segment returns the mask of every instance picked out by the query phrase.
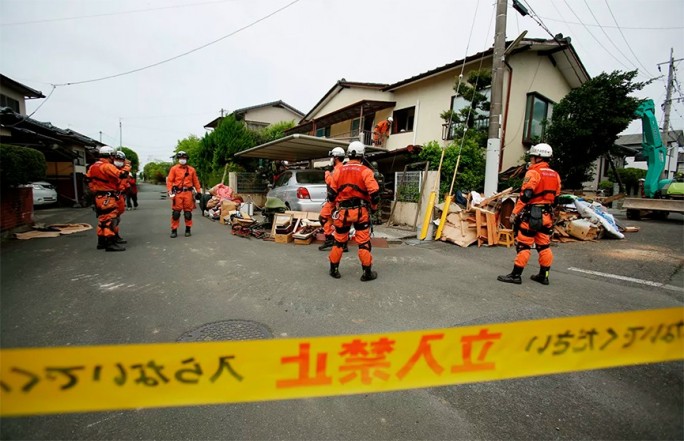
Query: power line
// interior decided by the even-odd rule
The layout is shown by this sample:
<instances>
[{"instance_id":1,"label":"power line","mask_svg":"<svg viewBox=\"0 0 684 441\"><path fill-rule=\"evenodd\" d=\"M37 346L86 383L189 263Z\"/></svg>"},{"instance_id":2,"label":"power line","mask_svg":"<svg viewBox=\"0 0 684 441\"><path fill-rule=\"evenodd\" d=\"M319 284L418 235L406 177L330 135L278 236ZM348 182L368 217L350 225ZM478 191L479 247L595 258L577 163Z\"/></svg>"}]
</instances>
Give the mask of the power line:
<instances>
[{"instance_id":1,"label":"power line","mask_svg":"<svg viewBox=\"0 0 684 441\"><path fill-rule=\"evenodd\" d=\"M684 26L660 27L631 27L623 26L622 29L633 30L652 30L656 31L671 30L680 30L684 29ZM548 17L541 17L550 21L568 24L579 25L584 24L580 22L575 22L550 18ZM585 26L593 27L597 27L603 26L601 24L594 25L590 24L586 24ZM620 28L619 26L615 26L603 25L606 28Z\"/></svg>"},{"instance_id":2,"label":"power line","mask_svg":"<svg viewBox=\"0 0 684 441\"><path fill-rule=\"evenodd\" d=\"M539 17L537 13L533 9L529 3L525 0L521 0L525 2L530 13L529 15L532 19L534 21L547 32L558 45L562 47L561 43L556 37L548 28ZM568 55L566 50L562 50L562 52L579 81L581 84L583 81L582 76L578 73L574 65L570 59ZM570 45L568 42L567 44L569 47Z\"/></svg>"},{"instance_id":3,"label":"power line","mask_svg":"<svg viewBox=\"0 0 684 441\"><path fill-rule=\"evenodd\" d=\"M297 3L302 0L293 0L293 1L261 18L232 32L210 42L180 54L175 56L146 66L117 74L86 80L56 84L53 86L68 86L96 82L116 78L138 72L161 65L198 51L221 41L249 28L269 18Z\"/></svg>"},{"instance_id":4,"label":"power line","mask_svg":"<svg viewBox=\"0 0 684 441\"><path fill-rule=\"evenodd\" d=\"M607 49L601 42L581 20L575 12L570 6L567 1L568 0L563 0L568 8L572 13L580 22L591 36L599 45L602 48L609 54L621 65L628 70L631 69L623 63L612 54L612 52Z\"/></svg>"},{"instance_id":5,"label":"power line","mask_svg":"<svg viewBox=\"0 0 684 441\"><path fill-rule=\"evenodd\" d=\"M609 35L604 28L599 22L593 11L589 5L586 0L584 0L585 5L589 11L591 15L599 26L601 30L608 40L623 57L630 63L631 63L634 68L638 70L638 67L634 64L630 58L625 55L615 43Z\"/></svg>"},{"instance_id":6,"label":"power line","mask_svg":"<svg viewBox=\"0 0 684 441\"><path fill-rule=\"evenodd\" d=\"M614 22L615 22L616 26L620 33L628 48L639 64L643 68L645 73L650 77L654 77L654 75L649 72L646 68L641 62L639 57L635 54L627 40L612 11L609 5L607 0L604 0Z\"/></svg>"},{"instance_id":7,"label":"power line","mask_svg":"<svg viewBox=\"0 0 684 441\"><path fill-rule=\"evenodd\" d=\"M154 11L180 8L197 6L209 4L223 3L227 1L236 1L234 0L215 0L211 1L207 1L199 3L186 4L153 8L124 11L109 13L97 14L71 17L67 17L48 19L35 20L20 22L0 23L0 26L13 26L30 24L34 24L73 20L93 18L121 15L131 14Z\"/></svg>"}]
</instances>

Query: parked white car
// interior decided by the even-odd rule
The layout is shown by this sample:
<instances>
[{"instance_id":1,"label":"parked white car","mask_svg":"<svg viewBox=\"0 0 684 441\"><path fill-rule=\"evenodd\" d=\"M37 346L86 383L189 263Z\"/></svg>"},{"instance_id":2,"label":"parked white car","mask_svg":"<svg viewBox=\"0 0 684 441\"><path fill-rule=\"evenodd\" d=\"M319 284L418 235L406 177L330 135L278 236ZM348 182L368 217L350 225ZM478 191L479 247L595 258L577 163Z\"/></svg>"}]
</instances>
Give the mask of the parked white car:
<instances>
[{"instance_id":1,"label":"parked white car","mask_svg":"<svg viewBox=\"0 0 684 441\"><path fill-rule=\"evenodd\" d=\"M33 205L43 205L52 204L57 202L57 193L56 189L54 185L48 182L42 181L37 181L28 185L33 188Z\"/></svg>"},{"instance_id":2,"label":"parked white car","mask_svg":"<svg viewBox=\"0 0 684 441\"><path fill-rule=\"evenodd\" d=\"M305 170L289 170L285 171L279 176L274 185L267 194L268 197L273 197L281 199L290 210L298 211L319 212L326 199L327 193L327 187L325 183L325 172L322 170L309 169Z\"/></svg>"}]
</instances>

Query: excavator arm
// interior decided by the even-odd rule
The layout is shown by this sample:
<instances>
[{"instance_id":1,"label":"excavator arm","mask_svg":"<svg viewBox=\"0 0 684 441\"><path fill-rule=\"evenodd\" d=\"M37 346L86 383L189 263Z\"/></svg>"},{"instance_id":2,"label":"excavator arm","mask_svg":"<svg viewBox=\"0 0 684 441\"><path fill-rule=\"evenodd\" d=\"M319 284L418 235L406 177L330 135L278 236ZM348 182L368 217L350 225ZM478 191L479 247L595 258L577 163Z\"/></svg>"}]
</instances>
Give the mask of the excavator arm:
<instances>
[{"instance_id":1,"label":"excavator arm","mask_svg":"<svg viewBox=\"0 0 684 441\"><path fill-rule=\"evenodd\" d=\"M644 184L644 195L648 198L653 198L659 189L659 184L660 178L665 166L665 160L667 153L667 147L663 145L659 129L655 115L655 106L653 100L646 100L635 110L635 116L641 118L642 122L642 151L647 160L647 164L648 168Z\"/></svg>"}]
</instances>

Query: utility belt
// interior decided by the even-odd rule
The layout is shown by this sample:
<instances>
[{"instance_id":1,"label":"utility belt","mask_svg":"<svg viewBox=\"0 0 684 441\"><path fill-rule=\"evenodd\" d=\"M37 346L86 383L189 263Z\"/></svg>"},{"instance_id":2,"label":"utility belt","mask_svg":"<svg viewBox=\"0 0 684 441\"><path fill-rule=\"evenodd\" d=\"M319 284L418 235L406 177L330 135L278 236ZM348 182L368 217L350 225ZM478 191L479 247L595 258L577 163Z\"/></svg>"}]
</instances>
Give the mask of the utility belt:
<instances>
[{"instance_id":1,"label":"utility belt","mask_svg":"<svg viewBox=\"0 0 684 441\"><path fill-rule=\"evenodd\" d=\"M189 191L192 191L194 187L181 187L173 186L172 188L172 192L177 193Z\"/></svg>"},{"instance_id":2,"label":"utility belt","mask_svg":"<svg viewBox=\"0 0 684 441\"><path fill-rule=\"evenodd\" d=\"M98 191L94 194L97 196L108 197L116 197L118 198L121 194L121 192L119 191Z\"/></svg>"},{"instance_id":3,"label":"utility belt","mask_svg":"<svg viewBox=\"0 0 684 441\"><path fill-rule=\"evenodd\" d=\"M365 207L369 205L368 201L365 200L360 198L354 198L342 201L341 201L337 204L337 208L345 208L343 209L358 208Z\"/></svg>"},{"instance_id":4,"label":"utility belt","mask_svg":"<svg viewBox=\"0 0 684 441\"><path fill-rule=\"evenodd\" d=\"M529 226L529 229L525 229L521 228L520 231L527 236L534 236L534 233L538 232L546 234L551 234L553 229L543 226L543 215L547 214L553 218L553 207L548 204L540 205L542 204L535 204L533 205L528 205L524 207L522 215L522 220L527 222Z\"/></svg>"}]
</instances>

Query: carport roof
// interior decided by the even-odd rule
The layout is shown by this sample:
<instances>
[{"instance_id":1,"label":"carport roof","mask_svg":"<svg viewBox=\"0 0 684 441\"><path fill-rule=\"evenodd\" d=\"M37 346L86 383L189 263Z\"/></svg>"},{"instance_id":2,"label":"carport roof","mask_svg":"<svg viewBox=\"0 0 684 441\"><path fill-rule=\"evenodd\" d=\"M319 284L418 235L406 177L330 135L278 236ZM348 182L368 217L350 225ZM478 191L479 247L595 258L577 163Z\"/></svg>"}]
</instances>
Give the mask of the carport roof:
<instances>
[{"instance_id":1,"label":"carport roof","mask_svg":"<svg viewBox=\"0 0 684 441\"><path fill-rule=\"evenodd\" d=\"M292 162L307 161L329 157L329 151L336 147L343 147L346 151L349 141L325 138L301 134L294 134L239 152L234 155L238 157L258 158L274 160L286 160ZM366 152L383 152L388 150L381 148L366 146Z\"/></svg>"}]
</instances>

